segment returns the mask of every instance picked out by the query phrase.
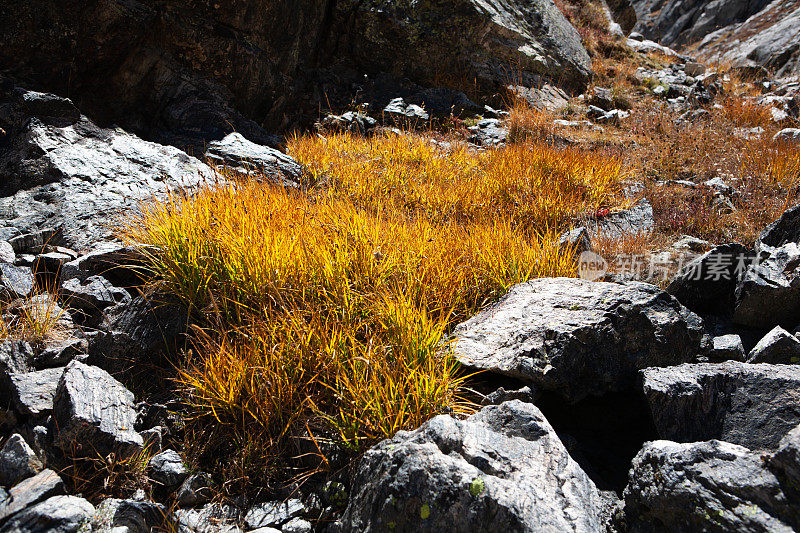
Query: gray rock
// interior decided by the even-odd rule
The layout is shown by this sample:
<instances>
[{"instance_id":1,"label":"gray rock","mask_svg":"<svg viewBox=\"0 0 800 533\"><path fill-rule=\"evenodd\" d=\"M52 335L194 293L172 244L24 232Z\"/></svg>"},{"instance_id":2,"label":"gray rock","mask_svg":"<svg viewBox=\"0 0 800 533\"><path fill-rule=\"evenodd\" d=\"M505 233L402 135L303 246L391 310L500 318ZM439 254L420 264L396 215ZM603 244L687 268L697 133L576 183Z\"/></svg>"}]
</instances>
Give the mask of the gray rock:
<instances>
[{"instance_id":1,"label":"gray rock","mask_svg":"<svg viewBox=\"0 0 800 533\"><path fill-rule=\"evenodd\" d=\"M123 211L136 208L141 200L182 187L192 187L213 176L209 167L177 149L144 141L120 130L102 129L85 119L63 127L46 125L34 117L0 156L0 195L8 197L0 199L1 224L12 225L27 233L58 227L59 243L77 250L84 249L110 235L113 220Z\"/></svg>"},{"instance_id":2,"label":"gray rock","mask_svg":"<svg viewBox=\"0 0 800 533\"><path fill-rule=\"evenodd\" d=\"M777 326L764 336L750 352L748 356L747 363L753 363L790 364L796 364L800 363L800 341L793 335L779 326Z\"/></svg>"},{"instance_id":3,"label":"gray rock","mask_svg":"<svg viewBox=\"0 0 800 533\"><path fill-rule=\"evenodd\" d=\"M430 116L423 108L415 104L407 104L402 97L391 100L387 106L383 109L383 113L386 117L402 124L409 123L413 124L418 121L425 121L429 120Z\"/></svg>"},{"instance_id":4,"label":"gray rock","mask_svg":"<svg viewBox=\"0 0 800 533\"><path fill-rule=\"evenodd\" d=\"M560 235L558 242L558 246L560 250L569 250L573 251L575 256L578 256L585 251L591 250L591 240L588 232L586 228L582 226L565 232Z\"/></svg>"},{"instance_id":5,"label":"gray rock","mask_svg":"<svg viewBox=\"0 0 800 533\"><path fill-rule=\"evenodd\" d=\"M800 488L796 483L800 476L800 426L797 426L784 437L779 444L778 448L775 452L769 459L770 468L790 489L796 500L800 501Z\"/></svg>"},{"instance_id":6,"label":"gray rock","mask_svg":"<svg viewBox=\"0 0 800 533\"><path fill-rule=\"evenodd\" d=\"M650 408L659 437L680 442L688 442L718 439L755 449L775 448L783 436L800 422L800 365L786 365L751 364L730 361L716 364L686 364L665 368L652 368L642 371L644 393Z\"/></svg>"},{"instance_id":7,"label":"gray rock","mask_svg":"<svg viewBox=\"0 0 800 533\"><path fill-rule=\"evenodd\" d=\"M673 244L672 248L683 251L685 251L701 253L711 247L711 244L707 241L688 235L684 236ZM693 182L689 182L694 186Z\"/></svg>"},{"instance_id":8,"label":"gray rock","mask_svg":"<svg viewBox=\"0 0 800 533\"><path fill-rule=\"evenodd\" d=\"M292 519L281 527L281 533L311 533L312 529L311 523L304 519L298 517Z\"/></svg>"},{"instance_id":9,"label":"gray rock","mask_svg":"<svg viewBox=\"0 0 800 533\"><path fill-rule=\"evenodd\" d=\"M696 77L701 75L706 72L706 67L702 63L694 62L688 62L685 66L685 71L688 76Z\"/></svg>"},{"instance_id":10,"label":"gray rock","mask_svg":"<svg viewBox=\"0 0 800 533\"><path fill-rule=\"evenodd\" d=\"M16 257L15 252L11 244L4 240L0 240L0 263L14 264Z\"/></svg>"},{"instance_id":11,"label":"gray rock","mask_svg":"<svg viewBox=\"0 0 800 533\"><path fill-rule=\"evenodd\" d=\"M89 530L93 533L150 533L165 525L165 509L162 505L148 501L125 500L119 499L106 499L97 506L92 517Z\"/></svg>"},{"instance_id":12,"label":"gray rock","mask_svg":"<svg viewBox=\"0 0 800 533\"><path fill-rule=\"evenodd\" d=\"M323 130L354 133L364 135L369 133L378 126L377 120L365 114L356 112L349 111L339 115L327 115L319 125Z\"/></svg>"},{"instance_id":13,"label":"gray rock","mask_svg":"<svg viewBox=\"0 0 800 533\"><path fill-rule=\"evenodd\" d=\"M800 128L785 128L774 135L773 140L776 141L794 144L800 144Z\"/></svg>"},{"instance_id":14,"label":"gray rock","mask_svg":"<svg viewBox=\"0 0 800 533\"><path fill-rule=\"evenodd\" d=\"M110 282L101 276L94 275L81 280L76 278L64 280L61 287L60 295L64 304L71 309L79 311L86 317L85 321L88 326L97 326L102 318L102 311L108 307L130 301L132 297L126 290L114 287Z\"/></svg>"},{"instance_id":15,"label":"gray rock","mask_svg":"<svg viewBox=\"0 0 800 533\"><path fill-rule=\"evenodd\" d=\"M613 213L606 217L596 220L594 225L586 226L593 238L599 236L609 239L616 239L631 235L636 235L648 232L654 227L654 217L652 207L647 200L642 200L629 209Z\"/></svg>"},{"instance_id":16,"label":"gray rock","mask_svg":"<svg viewBox=\"0 0 800 533\"><path fill-rule=\"evenodd\" d=\"M189 472L181 456L175 451L171 449L167 449L157 454L150 459L147 470L148 476L154 481L165 488L170 491L178 487L187 477Z\"/></svg>"},{"instance_id":17,"label":"gray rock","mask_svg":"<svg viewBox=\"0 0 800 533\"><path fill-rule=\"evenodd\" d=\"M41 471L43 467L42 462L20 434L13 434L8 438L0 451L0 485L9 486L16 484L20 480L33 476Z\"/></svg>"},{"instance_id":18,"label":"gray rock","mask_svg":"<svg viewBox=\"0 0 800 533\"><path fill-rule=\"evenodd\" d=\"M800 507L787 496L778 478L766 468L761 456L737 445L713 441L681 444L667 441L648 442L633 460L629 483L624 492L624 516L630 533L703 531L712 532L745 531L760 532L791 532L800 526Z\"/></svg>"},{"instance_id":19,"label":"gray rock","mask_svg":"<svg viewBox=\"0 0 800 533\"><path fill-rule=\"evenodd\" d=\"M104 370L74 360L66 368L60 380L54 400L53 416L56 426L55 443L63 450L75 455L94 455L98 453L102 456L114 452L122 456L140 449L143 444L142 437L133 429L136 418L133 394Z\"/></svg>"},{"instance_id":20,"label":"gray rock","mask_svg":"<svg viewBox=\"0 0 800 533\"><path fill-rule=\"evenodd\" d=\"M463 363L471 367L500 373L522 379L539 388L554 392L570 402L576 402L589 395L622 390L636 383L638 370L651 366L670 365L692 360L700 348L702 321L666 293L651 285L635 282L625 284L596 282L565 278L542 278L515 286L497 303L455 328L454 354Z\"/></svg>"},{"instance_id":21,"label":"gray rock","mask_svg":"<svg viewBox=\"0 0 800 533\"><path fill-rule=\"evenodd\" d=\"M0 343L0 371L7 373L23 373L29 371L35 354L33 349L29 343L22 341L5 340Z\"/></svg>"},{"instance_id":22,"label":"gray rock","mask_svg":"<svg viewBox=\"0 0 800 533\"><path fill-rule=\"evenodd\" d=\"M218 504L208 504L201 509L179 509L172 514L177 524L179 533L239 533L243 530L237 525L241 520L241 515L238 509L230 505Z\"/></svg>"},{"instance_id":23,"label":"gray rock","mask_svg":"<svg viewBox=\"0 0 800 533\"><path fill-rule=\"evenodd\" d=\"M44 369L56 367L63 367L73 360L78 360L84 363L88 356L88 341L84 338L71 337L66 339L47 339L43 348L39 353L34 356L33 363L34 367L38 369Z\"/></svg>"},{"instance_id":24,"label":"gray rock","mask_svg":"<svg viewBox=\"0 0 800 533\"><path fill-rule=\"evenodd\" d=\"M718 246L684 266L669 285L666 290L685 306L698 313L729 315L733 312L735 301L735 291L738 282L752 262L754 256L752 251L737 242Z\"/></svg>"},{"instance_id":25,"label":"gray rock","mask_svg":"<svg viewBox=\"0 0 800 533\"><path fill-rule=\"evenodd\" d=\"M765 228L760 235L756 243L756 248L758 252L764 252L770 254L774 253L777 249L791 243L800 243L800 203L784 212L780 217Z\"/></svg>"},{"instance_id":26,"label":"gray rock","mask_svg":"<svg viewBox=\"0 0 800 533\"><path fill-rule=\"evenodd\" d=\"M0 503L0 522L13 515L21 510L54 496L65 494L65 489L62 479L53 471L49 469L45 469L34 476L26 479L17 484L9 490L9 498Z\"/></svg>"},{"instance_id":27,"label":"gray rock","mask_svg":"<svg viewBox=\"0 0 800 533\"><path fill-rule=\"evenodd\" d=\"M213 495L211 478L209 474L202 472L190 475L186 478L177 491L175 498L179 506L184 507L193 507L205 504L209 502Z\"/></svg>"},{"instance_id":28,"label":"gray rock","mask_svg":"<svg viewBox=\"0 0 800 533\"><path fill-rule=\"evenodd\" d=\"M504 144L508 140L509 130L500 119L492 118L481 120L475 125L469 128L471 133L470 142L486 147L499 146Z\"/></svg>"},{"instance_id":29,"label":"gray rock","mask_svg":"<svg viewBox=\"0 0 800 533\"><path fill-rule=\"evenodd\" d=\"M795 243L790 243L779 249L763 262L752 265L747 269L735 292L735 306L732 319L735 323L751 327L767 329L779 325L789 328L800 322L800 265L795 261L785 262L780 260L781 252L790 247L800 251Z\"/></svg>"},{"instance_id":30,"label":"gray rock","mask_svg":"<svg viewBox=\"0 0 800 533\"><path fill-rule=\"evenodd\" d=\"M290 499L283 501L275 501L259 504L249 509L245 515L244 520L248 528L254 529L264 527L279 527L291 519L302 515L305 511L305 507L301 500L297 499Z\"/></svg>"},{"instance_id":31,"label":"gray rock","mask_svg":"<svg viewBox=\"0 0 800 533\"><path fill-rule=\"evenodd\" d=\"M44 370L24 373L11 373L4 379L0 379L0 400L3 404L12 406L20 416L44 419L52 412L54 399L59 382L64 370L63 368L53 368Z\"/></svg>"},{"instance_id":32,"label":"gray rock","mask_svg":"<svg viewBox=\"0 0 800 533\"><path fill-rule=\"evenodd\" d=\"M27 267L18 267L11 264L4 263L0 263L0 297L7 299L22 298L30 296L33 292L35 284L32 270Z\"/></svg>"},{"instance_id":33,"label":"gray rock","mask_svg":"<svg viewBox=\"0 0 800 533\"><path fill-rule=\"evenodd\" d=\"M54 496L21 511L9 519L4 526L4 530L22 533L37 533L45 531L52 533L70 533L77 532L91 517L95 511L94 506L85 499L74 496Z\"/></svg>"},{"instance_id":34,"label":"gray rock","mask_svg":"<svg viewBox=\"0 0 800 533\"><path fill-rule=\"evenodd\" d=\"M709 355L710 362L721 362L729 360L738 361L745 361L745 353L742 341L740 336L735 334L728 334L714 337L712 341L712 351Z\"/></svg>"},{"instance_id":35,"label":"gray rock","mask_svg":"<svg viewBox=\"0 0 800 533\"><path fill-rule=\"evenodd\" d=\"M216 165L229 168L242 173L262 176L276 183L292 187L297 187L301 179L303 171L301 165L291 157L278 150L251 142L239 133L234 132L227 135L222 140L210 142L204 156Z\"/></svg>"},{"instance_id":36,"label":"gray rock","mask_svg":"<svg viewBox=\"0 0 800 533\"><path fill-rule=\"evenodd\" d=\"M588 94L587 102L591 105L606 111L609 111L614 108L614 102L611 90L606 88L594 87Z\"/></svg>"},{"instance_id":37,"label":"gray rock","mask_svg":"<svg viewBox=\"0 0 800 533\"><path fill-rule=\"evenodd\" d=\"M156 295L150 300L138 295L131 300L105 309L100 331L90 336L89 343L89 362L114 373L120 372L163 353L177 342L178 338L185 331L187 322L186 311L178 306L167 302L159 302Z\"/></svg>"},{"instance_id":38,"label":"gray rock","mask_svg":"<svg viewBox=\"0 0 800 533\"><path fill-rule=\"evenodd\" d=\"M550 425L536 407L515 400L498 406L489 406L463 421L441 414L410 433L403 431L367 451L360 461L353 484L354 492L340 523L342 531L485 531L600 531L603 502L594 484L572 459Z\"/></svg>"}]
</instances>

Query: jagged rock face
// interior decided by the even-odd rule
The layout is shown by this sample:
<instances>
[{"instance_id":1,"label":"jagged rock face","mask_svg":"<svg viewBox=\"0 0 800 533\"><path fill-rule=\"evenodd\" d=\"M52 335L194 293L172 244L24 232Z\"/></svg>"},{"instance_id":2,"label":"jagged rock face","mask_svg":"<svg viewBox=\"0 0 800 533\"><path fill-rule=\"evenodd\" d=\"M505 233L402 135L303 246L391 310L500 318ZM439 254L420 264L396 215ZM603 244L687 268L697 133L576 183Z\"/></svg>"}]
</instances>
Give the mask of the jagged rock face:
<instances>
[{"instance_id":1,"label":"jagged rock face","mask_svg":"<svg viewBox=\"0 0 800 533\"><path fill-rule=\"evenodd\" d=\"M635 29L647 37L667 45L672 46L692 43L700 40L710 33L724 26L743 21L766 6L770 0L631 0L638 18Z\"/></svg>"},{"instance_id":2,"label":"jagged rock face","mask_svg":"<svg viewBox=\"0 0 800 533\"><path fill-rule=\"evenodd\" d=\"M797 37L800 26L800 3L796 0L662 0L632 0L638 19L635 29L649 38L670 46L695 45L697 54L704 58L729 62L735 66L764 66L779 75L792 75L800 73L800 44Z\"/></svg>"},{"instance_id":3,"label":"jagged rock face","mask_svg":"<svg viewBox=\"0 0 800 533\"><path fill-rule=\"evenodd\" d=\"M355 492L341 521L340 531L455 532L482 531L565 531L586 532L602 530L603 501L594 484L571 457L550 425L538 409L532 405L513 400L499 405L489 406L464 421L441 415L412 432L401 432L367 451L359 465L353 485Z\"/></svg>"},{"instance_id":4,"label":"jagged rock face","mask_svg":"<svg viewBox=\"0 0 800 533\"><path fill-rule=\"evenodd\" d=\"M592 65L577 33L550 0L520 1L479 0L394 1L327 0L320 2L276 0L220 0L216 1L132 0L36 0L24 2L4 2L0 9L0 32L4 37L0 60L8 74L52 92L72 96L80 109L102 123L116 122L136 132L163 132L153 139L180 145L189 138L219 139L234 129L259 145L275 141L260 126L273 130L316 117L329 100L347 102L359 90L368 89L364 74L388 73L424 85L463 89L476 87L487 94L497 90L513 74L532 80L541 75L575 89L584 88Z\"/></svg>"}]
</instances>

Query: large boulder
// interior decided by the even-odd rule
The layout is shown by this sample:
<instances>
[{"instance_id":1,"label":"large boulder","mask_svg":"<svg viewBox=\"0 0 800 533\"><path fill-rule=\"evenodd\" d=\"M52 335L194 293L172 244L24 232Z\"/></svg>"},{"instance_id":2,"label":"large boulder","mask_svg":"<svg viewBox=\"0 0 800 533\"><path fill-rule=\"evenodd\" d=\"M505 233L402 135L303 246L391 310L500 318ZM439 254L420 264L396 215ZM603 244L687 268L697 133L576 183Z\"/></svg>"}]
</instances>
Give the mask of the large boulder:
<instances>
[{"instance_id":1,"label":"large boulder","mask_svg":"<svg viewBox=\"0 0 800 533\"><path fill-rule=\"evenodd\" d=\"M760 254L764 259L749 266L746 270L735 291L735 305L732 318L735 323L751 327L767 329L779 325L785 328L793 328L800 320L800 246L793 241L777 248L762 244Z\"/></svg>"},{"instance_id":2,"label":"large boulder","mask_svg":"<svg viewBox=\"0 0 800 533\"><path fill-rule=\"evenodd\" d=\"M4 526L4 530L22 533L37 533L45 531L52 533L75 533L79 531L95 512L94 505L81 497L60 495L62 496L54 496L21 511L12 516Z\"/></svg>"},{"instance_id":3,"label":"large boulder","mask_svg":"<svg viewBox=\"0 0 800 533\"><path fill-rule=\"evenodd\" d=\"M274 142L265 131L313 124L321 108L346 106L358 95L370 96L370 85L382 73L392 73L395 80L406 78L428 87L444 86L459 90L475 89L484 95L494 95L512 75L528 84L544 76L580 91L589 80L592 64L576 30L565 19L552 0L450 0L431 2L400 0L318 2L307 0L291 2L219 0L215 2L142 0L133 2L31 0L27 2L4 2L0 14L0 33L5 37L0 57L5 72L53 92L72 95L85 113L105 123L117 123L148 138L183 145L195 138L211 142L235 130L259 145Z\"/></svg>"},{"instance_id":4,"label":"large boulder","mask_svg":"<svg viewBox=\"0 0 800 533\"><path fill-rule=\"evenodd\" d=\"M791 532L800 527L800 502L787 490L788 485L767 467L762 456L738 445L713 440L708 442L686 443L659 441L646 443L643 449L633 460L629 483L624 492L624 515L627 528L631 533L658 532L689 532L694 531L717 532L741 531L762 532ZM797 461L792 461L792 467L796 467Z\"/></svg>"},{"instance_id":5,"label":"large boulder","mask_svg":"<svg viewBox=\"0 0 800 533\"><path fill-rule=\"evenodd\" d=\"M702 321L670 295L651 285L635 282L620 284L565 278L542 278L515 286L498 302L455 328L453 349L456 357L465 365L518 378L543 389L552 391L570 402L576 402L589 395L622 390L634 386L638 370L652 366L674 365L692 360L699 353Z\"/></svg>"},{"instance_id":6,"label":"large boulder","mask_svg":"<svg viewBox=\"0 0 800 533\"><path fill-rule=\"evenodd\" d=\"M57 446L75 456L89 456L94 457L98 454L103 457L112 452L122 456L140 449L143 444L143 438L133 429L136 418L136 411L134 407L134 395L121 384L102 369L74 361L66 367L59 383L53 403L53 416L56 428L55 441Z\"/></svg>"},{"instance_id":7,"label":"large boulder","mask_svg":"<svg viewBox=\"0 0 800 533\"><path fill-rule=\"evenodd\" d=\"M178 189L194 187L214 176L211 169L200 161L175 148L148 142L121 130L100 128L84 117L74 121L45 122L42 118L21 113L7 128L8 137L0 146L0 196L5 196L0 201L0 225L14 228L23 234L34 234L43 229L53 230L54 238L49 244L61 244L79 251L112 234L114 222L121 212L137 207L140 201ZM7 107L20 106L19 100L27 93L18 90Z\"/></svg>"},{"instance_id":8,"label":"large boulder","mask_svg":"<svg viewBox=\"0 0 800 533\"><path fill-rule=\"evenodd\" d=\"M541 412L533 405L514 400L500 405L489 406L463 421L444 415L438 416L412 432L402 432L367 451L361 460L353 484L354 490L340 523L341 531L454 532L485 531L601 531L604 502L594 484L571 457Z\"/></svg>"},{"instance_id":9,"label":"large boulder","mask_svg":"<svg viewBox=\"0 0 800 533\"><path fill-rule=\"evenodd\" d=\"M800 365L751 364L732 361L721 363L686 364L667 368L650 368L642 372L644 393L652 414L655 426L661 438L682 442L718 439L755 449L775 448L783 436L800 422Z\"/></svg>"}]
</instances>

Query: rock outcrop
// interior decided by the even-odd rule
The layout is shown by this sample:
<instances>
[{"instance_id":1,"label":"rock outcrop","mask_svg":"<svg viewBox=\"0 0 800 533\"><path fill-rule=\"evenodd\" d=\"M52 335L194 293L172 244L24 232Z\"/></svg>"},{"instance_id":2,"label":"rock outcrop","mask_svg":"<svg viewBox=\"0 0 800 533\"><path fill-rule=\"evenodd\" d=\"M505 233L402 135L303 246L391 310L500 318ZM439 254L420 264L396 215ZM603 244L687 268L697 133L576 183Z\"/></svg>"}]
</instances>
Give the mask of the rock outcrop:
<instances>
[{"instance_id":1,"label":"rock outcrop","mask_svg":"<svg viewBox=\"0 0 800 533\"><path fill-rule=\"evenodd\" d=\"M340 523L340 531L455 532L482 531L597 531L601 530L604 502L593 483L569 455L547 420L536 407L514 400L499 405L489 406L464 421L443 415L433 419L414 431L402 432L366 452L359 465L353 486L355 491Z\"/></svg>"},{"instance_id":2,"label":"rock outcrop","mask_svg":"<svg viewBox=\"0 0 800 533\"><path fill-rule=\"evenodd\" d=\"M314 122L321 107L349 104L355 95L368 95L369 101L404 96L385 92L381 78L390 72L394 87L404 78L423 86L463 90L476 87L485 95L495 94L512 74L529 84L546 77L578 91L586 87L592 65L576 31L551 0L518 1L478 0L450 0L437 2L330 0L322 2L218 1L159 2L152 0L33 1L5 2L0 8L0 33L5 37L0 59L5 71L44 90L73 97L81 110L102 124L115 122L152 140L181 146L219 140L234 130L257 144L272 144L276 139L265 132Z\"/></svg>"}]
</instances>

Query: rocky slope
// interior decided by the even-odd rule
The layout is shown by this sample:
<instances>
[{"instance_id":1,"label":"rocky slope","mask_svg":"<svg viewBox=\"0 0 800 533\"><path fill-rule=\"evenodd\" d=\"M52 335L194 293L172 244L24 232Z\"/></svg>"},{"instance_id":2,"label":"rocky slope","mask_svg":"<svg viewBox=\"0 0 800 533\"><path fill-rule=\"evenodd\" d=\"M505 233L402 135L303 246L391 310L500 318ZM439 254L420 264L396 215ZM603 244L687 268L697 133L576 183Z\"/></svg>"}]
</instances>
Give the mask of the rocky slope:
<instances>
[{"instance_id":1,"label":"rocky slope","mask_svg":"<svg viewBox=\"0 0 800 533\"><path fill-rule=\"evenodd\" d=\"M636 11L638 20L634 30L641 33L646 37L672 47L689 46L705 59L719 60L739 66L762 66L779 75L800 75L800 46L798 39L800 32L800 3L795 0L715 0L634 0L632 3Z\"/></svg>"},{"instance_id":2,"label":"rocky slope","mask_svg":"<svg viewBox=\"0 0 800 533\"><path fill-rule=\"evenodd\" d=\"M514 78L528 85L546 78L575 91L587 86L592 65L577 33L550 0L520 1L453 0L436 2L329 0L322 2L294 2L261 0L201 2L96 0L58 2L41 0L5 2L0 7L0 32L4 37L0 60L4 72L31 87L71 97L85 113L101 124L118 124L151 139L184 145L221 138L233 129L260 145L276 141L267 132L313 123L322 107L344 107L355 100L385 106L391 98L413 94L432 87L473 91L487 98Z\"/></svg>"}]
</instances>

